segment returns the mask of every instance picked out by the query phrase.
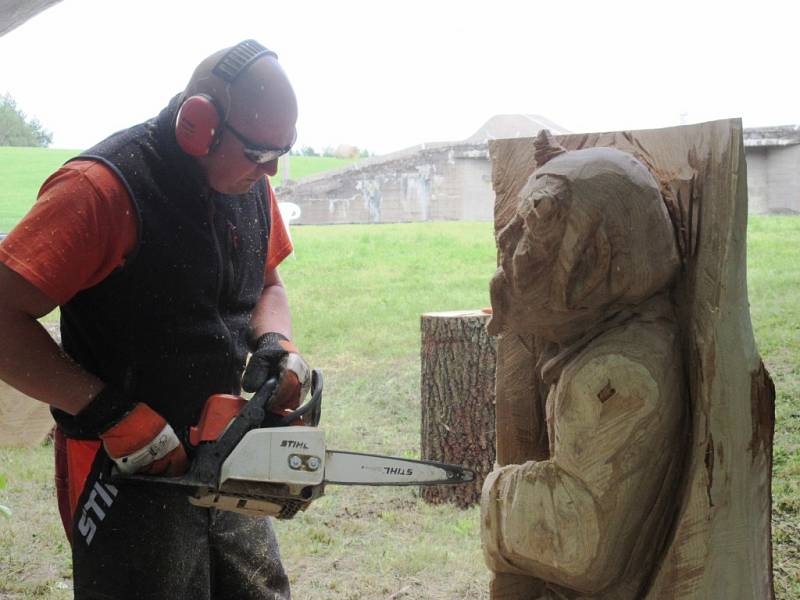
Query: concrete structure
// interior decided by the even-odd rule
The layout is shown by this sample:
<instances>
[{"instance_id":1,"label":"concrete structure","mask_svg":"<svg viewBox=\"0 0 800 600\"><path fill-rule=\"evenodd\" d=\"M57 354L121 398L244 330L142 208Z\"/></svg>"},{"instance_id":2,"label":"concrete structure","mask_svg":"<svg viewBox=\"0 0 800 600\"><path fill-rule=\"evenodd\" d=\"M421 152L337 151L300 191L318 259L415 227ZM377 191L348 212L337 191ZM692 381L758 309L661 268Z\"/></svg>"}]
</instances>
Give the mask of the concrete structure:
<instances>
[{"instance_id":1,"label":"concrete structure","mask_svg":"<svg viewBox=\"0 0 800 600\"><path fill-rule=\"evenodd\" d=\"M419 146L385 156L367 159L347 167L306 178L299 182L277 188L278 202L291 202L302 208L297 224L369 223L439 220L491 220L493 216L493 198L490 168L486 144L458 144L443 143Z\"/></svg>"},{"instance_id":2,"label":"concrete structure","mask_svg":"<svg viewBox=\"0 0 800 600\"><path fill-rule=\"evenodd\" d=\"M535 136L543 127L555 133L566 133L562 127L538 115L497 115L489 120L468 139L460 142L444 142L420 145L388 155L371 158L341 169L320 174L279 188L276 193L280 202L291 202L301 207L301 215L296 224L369 223L440 220L493 220L494 203L487 143L489 139Z\"/></svg>"},{"instance_id":3,"label":"concrete structure","mask_svg":"<svg viewBox=\"0 0 800 600\"><path fill-rule=\"evenodd\" d=\"M750 128L744 130L744 142L747 162L749 209L752 214L800 214L800 125L787 126L762 128Z\"/></svg>"},{"instance_id":4,"label":"concrete structure","mask_svg":"<svg viewBox=\"0 0 800 600\"><path fill-rule=\"evenodd\" d=\"M565 133L564 129L542 117L531 115L498 115L490 120L468 139L460 142L425 144L384 156L371 158L339 170L323 173L277 189L278 201L298 204L302 213L296 224L371 223L440 220L492 220L494 204L487 140L498 138L532 137L544 126L556 134ZM745 129L744 134L748 172L749 210L757 214L800 214L800 126Z\"/></svg>"}]
</instances>

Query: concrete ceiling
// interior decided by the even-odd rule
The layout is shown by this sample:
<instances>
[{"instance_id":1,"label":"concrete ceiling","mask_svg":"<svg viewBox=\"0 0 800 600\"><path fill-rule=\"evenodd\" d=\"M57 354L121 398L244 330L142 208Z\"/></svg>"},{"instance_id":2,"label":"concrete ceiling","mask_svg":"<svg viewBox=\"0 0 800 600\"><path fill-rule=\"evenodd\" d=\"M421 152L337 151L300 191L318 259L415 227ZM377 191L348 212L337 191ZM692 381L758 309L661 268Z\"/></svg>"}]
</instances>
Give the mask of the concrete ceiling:
<instances>
[{"instance_id":1,"label":"concrete ceiling","mask_svg":"<svg viewBox=\"0 0 800 600\"><path fill-rule=\"evenodd\" d=\"M15 28L52 5L55 4L61 0L0 0L0 36L4 35Z\"/></svg>"}]
</instances>

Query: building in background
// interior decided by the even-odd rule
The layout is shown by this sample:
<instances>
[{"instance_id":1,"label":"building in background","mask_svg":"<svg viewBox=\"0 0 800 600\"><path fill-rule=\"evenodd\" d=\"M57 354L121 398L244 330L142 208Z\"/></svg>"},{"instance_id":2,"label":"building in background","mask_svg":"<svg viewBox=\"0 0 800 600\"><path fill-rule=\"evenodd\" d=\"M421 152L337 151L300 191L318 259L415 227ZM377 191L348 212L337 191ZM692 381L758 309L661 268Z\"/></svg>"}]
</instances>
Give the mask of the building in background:
<instances>
[{"instance_id":1,"label":"building in background","mask_svg":"<svg viewBox=\"0 0 800 600\"><path fill-rule=\"evenodd\" d=\"M749 128L744 130L744 141L747 165L749 212L756 214L800 214L800 125L758 128Z\"/></svg>"},{"instance_id":2,"label":"building in background","mask_svg":"<svg viewBox=\"0 0 800 600\"><path fill-rule=\"evenodd\" d=\"M493 219L494 197L491 181L491 166L488 156L488 140L500 138L532 137L545 127L555 134L568 133L564 128L539 115L497 115L490 119L470 137L462 141L423 144L390 154L363 160L344 168L319 174L279 188L276 192L280 202L291 202L301 207L301 215L296 224L377 223L442 220L488 221Z\"/></svg>"},{"instance_id":3,"label":"building in background","mask_svg":"<svg viewBox=\"0 0 800 600\"><path fill-rule=\"evenodd\" d=\"M290 202L300 207L301 215L295 224L379 223L442 220L493 221L494 199L487 142L492 139L534 136L545 127L555 134L568 133L564 128L539 115L498 115L491 118L471 136L463 141L423 144L387 155L366 159L344 168L319 174L279 188L277 194L280 202ZM800 214L800 126L744 129L744 140L748 173L749 211L756 214Z\"/></svg>"}]
</instances>

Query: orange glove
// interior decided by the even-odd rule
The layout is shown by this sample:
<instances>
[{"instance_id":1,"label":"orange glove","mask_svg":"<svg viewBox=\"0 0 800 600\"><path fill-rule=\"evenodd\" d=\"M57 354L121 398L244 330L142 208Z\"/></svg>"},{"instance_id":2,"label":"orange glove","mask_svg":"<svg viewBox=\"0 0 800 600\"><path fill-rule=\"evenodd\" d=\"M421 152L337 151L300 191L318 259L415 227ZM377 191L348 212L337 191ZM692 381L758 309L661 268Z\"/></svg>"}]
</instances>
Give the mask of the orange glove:
<instances>
[{"instance_id":1,"label":"orange glove","mask_svg":"<svg viewBox=\"0 0 800 600\"><path fill-rule=\"evenodd\" d=\"M278 387L270 408L272 412L282 414L288 410L293 410L299 407L310 386L311 380L310 368L291 341L280 333L268 332L259 337L253 345L253 352L243 376L242 384L245 391L255 392L271 377L278 377Z\"/></svg>"},{"instance_id":2,"label":"orange glove","mask_svg":"<svg viewBox=\"0 0 800 600\"><path fill-rule=\"evenodd\" d=\"M109 456L116 464L120 472L127 474L178 476L186 472L188 468L188 459L184 448L174 431L162 416L144 403L138 403L117 422L99 435Z\"/></svg>"}]
</instances>

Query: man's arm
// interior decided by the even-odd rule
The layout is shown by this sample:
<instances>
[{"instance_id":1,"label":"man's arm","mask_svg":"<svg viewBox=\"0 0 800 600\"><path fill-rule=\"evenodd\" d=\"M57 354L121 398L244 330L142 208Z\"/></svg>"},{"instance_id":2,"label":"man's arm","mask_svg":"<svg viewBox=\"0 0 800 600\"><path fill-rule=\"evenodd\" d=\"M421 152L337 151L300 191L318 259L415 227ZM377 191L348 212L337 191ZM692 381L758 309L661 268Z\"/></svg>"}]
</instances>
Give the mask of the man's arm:
<instances>
[{"instance_id":1,"label":"man's arm","mask_svg":"<svg viewBox=\"0 0 800 600\"><path fill-rule=\"evenodd\" d=\"M94 411L98 414L109 413L108 399L97 395L108 392L103 382L84 370L63 353L37 320L55 308L56 304L37 288L4 264L0 263L0 331L4 332L0 340L0 379L32 397L73 415ZM130 457L139 456L128 471L175 476L185 472L187 465L186 453L178 438L162 417L142 402L132 406L122 403L109 423L98 422L97 432L109 456L122 468Z\"/></svg>"},{"instance_id":2,"label":"man's arm","mask_svg":"<svg viewBox=\"0 0 800 600\"><path fill-rule=\"evenodd\" d=\"M286 291L276 268L266 271L264 285L261 295L255 306L250 323L250 338L255 340L265 333L270 332L280 333L287 338L291 339L291 316Z\"/></svg>"},{"instance_id":3,"label":"man's arm","mask_svg":"<svg viewBox=\"0 0 800 600\"><path fill-rule=\"evenodd\" d=\"M279 384L271 410L280 414L284 409L295 409L300 405L310 386L311 378L311 370L291 340L291 319L287 296L277 271L273 269L267 271L264 288L252 315L248 336L251 349L253 353L244 372L242 382L244 391L255 392L272 376L280 376Z\"/></svg>"},{"instance_id":4,"label":"man's arm","mask_svg":"<svg viewBox=\"0 0 800 600\"><path fill-rule=\"evenodd\" d=\"M32 397L72 414L79 412L103 388L103 383L83 369L61 351L36 320L71 298L81 290L97 284L122 263L136 242L137 226L127 190L110 169L94 161L75 161L55 172L43 184L36 203L0 246L0 379Z\"/></svg>"},{"instance_id":5,"label":"man's arm","mask_svg":"<svg viewBox=\"0 0 800 600\"><path fill-rule=\"evenodd\" d=\"M83 369L61 351L37 320L81 291L97 284L123 263L136 244L137 224L126 189L109 168L91 161L78 161L59 170L45 182L35 205L0 247L0 378L28 395L75 416L74 423L67 423L72 434L98 436L103 442L106 451L122 470L154 474L178 475L186 470L187 460L183 446L163 417L144 403L101 381Z\"/></svg>"},{"instance_id":6,"label":"man's arm","mask_svg":"<svg viewBox=\"0 0 800 600\"><path fill-rule=\"evenodd\" d=\"M84 370L63 353L36 319L51 312L57 304L37 288L4 264L0 263L0 354L0 379L32 397L74 415L84 408L103 386L101 381Z\"/></svg>"}]
</instances>

